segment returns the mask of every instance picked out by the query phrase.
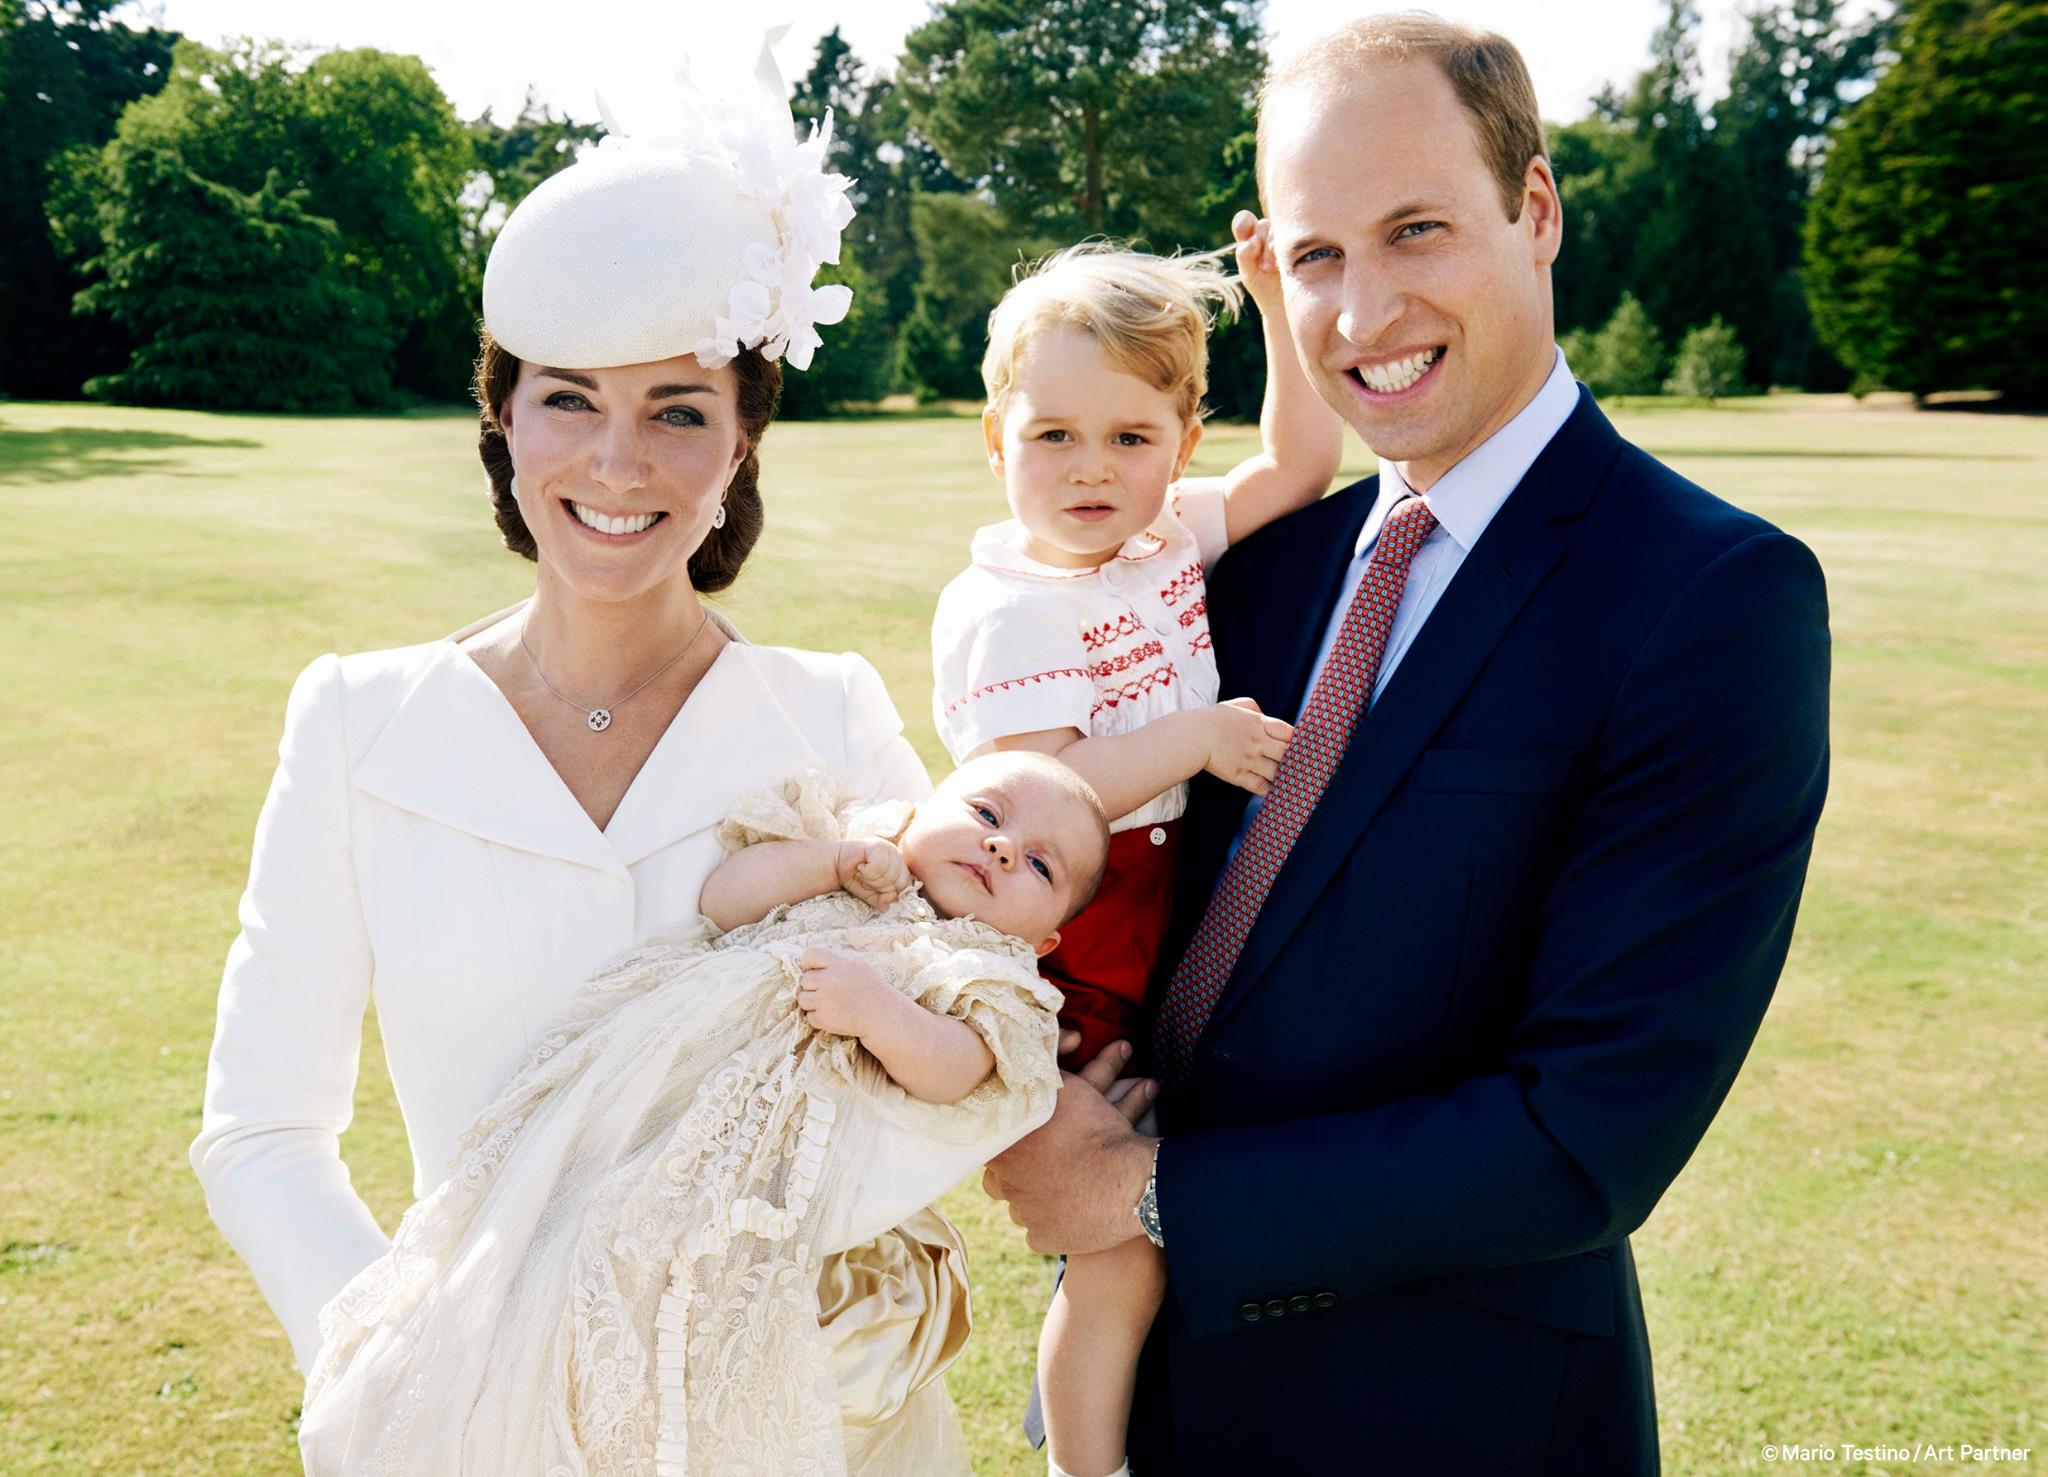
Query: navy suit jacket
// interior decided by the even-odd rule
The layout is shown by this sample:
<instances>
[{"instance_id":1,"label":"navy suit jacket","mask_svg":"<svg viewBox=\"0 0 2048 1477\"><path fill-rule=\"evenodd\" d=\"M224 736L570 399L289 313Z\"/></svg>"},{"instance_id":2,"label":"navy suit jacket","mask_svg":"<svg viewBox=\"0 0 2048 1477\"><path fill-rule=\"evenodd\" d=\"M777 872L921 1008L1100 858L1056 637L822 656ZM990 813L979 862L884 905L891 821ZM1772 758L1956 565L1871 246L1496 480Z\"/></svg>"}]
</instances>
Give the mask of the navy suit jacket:
<instances>
[{"instance_id":1,"label":"navy suit jacket","mask_svg":"<svg viewBox=\"0 0 2048 1477\"><path fill-rule=\"evenodd\" d=\"M1756 1033L1784 961L1826 785L1829 647L1823 574L1803 544L1696 487L1622 439L1583 390L1576 409L1493 519L1368 713L1275 883L1204 1033L1188 1087L1163 1097L1158 1186L1171 1290L1143 1359L1130 1448L1135 1471L1206 1477L1266 1470L1638 1474L1658 1469L1649 1348L1629 1241L1702 1138ZM1372 477L1266 528L1223 557L1209 577L1208 610L1226 696L1250 695L1270 714L1298 713L1326 619L1378 487ZM1190 800L1171 958L1193 931L1243 817L1245 794L1204 776Z\"/></svg>"}]
</instances>

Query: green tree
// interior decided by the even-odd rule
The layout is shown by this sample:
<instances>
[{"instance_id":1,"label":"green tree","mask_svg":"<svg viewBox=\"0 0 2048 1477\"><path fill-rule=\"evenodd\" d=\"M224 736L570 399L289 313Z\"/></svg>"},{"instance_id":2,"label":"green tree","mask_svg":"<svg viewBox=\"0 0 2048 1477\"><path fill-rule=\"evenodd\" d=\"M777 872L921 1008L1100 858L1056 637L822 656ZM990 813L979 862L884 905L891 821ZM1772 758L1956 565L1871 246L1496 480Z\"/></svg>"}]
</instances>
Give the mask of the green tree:
<instances>
[{"instance_id":1,"label":"green tree","mask_svg":"<svg viewBox=\"0 0 2048 1477\"><path fill-rule=\"evenodd\" d=\"M162 91L127 107L81 200L74 196L58 234L106 266L142 241L140 230L164 224L136 183L180 170L244 196L294 200L302 214L334 224L330 263L342 282L379 303L396 385L413 392L453 399L461 394L474 350L474 306L465 300L463 193L476 164L468 134L419 59L366 50L327 53L308 60L268 44L241 41L221 52L182 40L175 49L170 77ZM142 321L121 297L149 279L132 275L79 298L81 305L122 321ZM272 169L281 183L266 196Z\"/></svg>"},{"instance_id":2,"label":"green tree","mask_svg":"<svg viewBox=\"0 0 2048 1477\"><path fill-rule=\"evenodd\" d=\"M1610 319L1594 337L1589 372L1580 376L1597 394L1618 396L1656 394L1664 378L1665 354L1658 328L1641 302L1631 293L1624 293Z\"/></svg>"},{"instance_id":3,"label":"green tree","mask_svg":"<svg viewBox=\"0 0 2048 1477\"><path fill-rule=\"evenodd\" d=\"M793 88L792 111L801 138L832 111L834 129L830 165L854 181L848 195L856 214L846 232L847 249L860 260L855 287L855 302L849 322L864 320L855 333L843 324L837 335L842 342L858 336L883 370L883 380L852 393L831 392L821 404L875 399L895 388L895 329L911 312L920 262L911 223L911 197L917 186L918 163L891 134L901 132L903 108L892 105L893 82L870 76L836 26L820 38L812 66ZM792 375L785 384L784 413L808 414L812 391L794 385L801 375Z\"/></svg>"},{"instance_id":4,"label":"green tree","mask_svg":"<svg viewBox=\"0 0 2048 1477\"><path fill-rule=\"evenodd\" d=\"M1051 249L1046 243L1021 241L1017 232L989 202L971 194L917 194L912 201L913 225L923 265L916 287L912 312L900 329L902 380L923 400L979 398L984 392L978 368L987 344L987 315L1012 282L1016 266Z\"/></svg>"},{"instance_id":5,"label":"green tree","mask_svg":"<svg viewBox=\"0 0 2048 1477\"><path fill-rule=\"evenodd\" d=\"M1652 65L1639 76L1621 117L1645 142L1655 193L1636 240L1628 284L1668 341L1718 312L1736 327L1751 356L1751 374L1767 376L1778 339L1769 245L1740 160L1702 114L1697 46L1698 12L1695 0L1667 0L1666 19L1652 38Z\"/></svg>"},{"instance_id":6,"label":"green tree","mask_svg":"<svg viewBox=\"0 0 2048 1477\"><path fill-rule=\"evenodd\" d=\"M389 399L392 340L378 299L351 282L341 263L343 244L335 224L306 210L306 191L285 189L275 169L252 195L206 179L166 150L124 157L112 184L122 203L108 211L103 250L94 264L100 279L81 293L82 306L103 309L139 341L125 369L87 382L87 394L121 401L282 410L320 410L377 405Z\"/></svg>"},{"instance_id":7,"label":"green tree","mask_svg":"<svg viewBox=\"0 0 2048 1477\"><path fill-rule=\"evenodd\" d=\"M1674 358L1672 372L1663 387L1666 394L1713 400L1742 390L1745 355L1735 331L1717 315L1707 324L1688 331Z\"/></svg>"},{"instance_id":8,"label":"green tree","mask_svg":"<svg viewBox=\"0 0 2048 1477\"><path fill-rule=\"evenodd\" d=\"M1015 228L1066 240L1095 233L1137 239L1158 250L1216 244L1214 182L1225 172L1224 151L1243 131L1263 63L1262 0L1067 0L1028 7L1013 0L942 0L930 20L907 38L897 74L912 126L930 141L951 171L987 192Z\"/></svg>"},{"instance_id":9,"label":"green tree","mask_svg":"<svg viewBox=\"0 0 2048 1477\"><path fill-rule=\"evenodd\" d=\"M1639 246L1647 220L1661 206L1662 193L1646 138L1632 126L1598 109L1580 122L1547 128L1566 229L1564 254L1553 276L1554 313L1560 331L1595 330L1611 316L1621 296L1634 283ZM1580 363L1567 352L1575 371Z\"/></svg>"},{"instance_id":10,"label":"green tree","mask_svg":"<svg viewBox=\"0 0 2048 1477\"><path fill-rule=\"evenodd\" d=\"M1731 58L1730 91L1712 109L1717 132L1740 161L1759 214L1770 252L1778 343L1769 382L1839 390L1848 383L1847 372L1816 343L1801 270L1802 232L1810 198L1825 158L1830 128L1852 98L1867 89L1892 29L1890 12L1881 10L1853 19L1844 16L1841 0L1782 0L1750 10Z\"/></svg>"},{"instance_id":11,"label":"green tree","mask_svg":"<svg viewBox=\"0 0 2048 1477\"><path fill-rule=\"evenodd\" d=\"M176 33L156 28L132 28L111 17L117 0L0 0L0 174L0 394L45 398L76 396L85 379L120 364L131 346L110 322L82 323L71 316L71 298L81 284L52 241L45 212L47 190L68 180L68 166L60 163L73 149L103 145L125 105L162 87L168 73Z\"/></svg>"},{"instance_id":12,"label":"green tree","mask_svg":"<svg viewBox=\"0 0 2048 1477\"><path fill-rule=\"evenodd\" d=\"M1805 261L1820 339L1867 384L1882 384L1919 395L1942 389L1989 388L2026 404L2048 400L2048 374L2039 347L2048 334L2048 193L2048 5L2035 0L1913 0L1903 8L1897 60L1842 120L1807 221Z\"/></svg>"}]
</instances>

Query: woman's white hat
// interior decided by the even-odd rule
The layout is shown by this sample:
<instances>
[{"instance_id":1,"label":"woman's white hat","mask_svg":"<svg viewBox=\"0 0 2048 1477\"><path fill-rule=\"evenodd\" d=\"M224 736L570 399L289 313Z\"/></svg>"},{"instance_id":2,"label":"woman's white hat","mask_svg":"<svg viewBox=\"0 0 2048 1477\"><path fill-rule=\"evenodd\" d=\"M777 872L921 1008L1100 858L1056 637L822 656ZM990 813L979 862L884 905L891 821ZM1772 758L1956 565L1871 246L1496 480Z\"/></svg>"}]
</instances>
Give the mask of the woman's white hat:
<instances>
[{"instance_id":1,"label":"woman's white hat","mask_svg":"<svg viewBox=\"0 0 2048 1477\"><path fill-rule=\"evenodd\" d=\"M815 327L841 321L852 296L844 285L812 286L819 265L839 260L840 234L852 216L847 177L825 170L832 115L800 144L772 52L779 30L765 37L750 83L735 95L712 98L684 78L682 129L667 137L622 137L607 113L608 137L578 162L543 182L513 210L492 247L483 282L483 319L492 338L521 360L563 368L607 368L691 354L713 369L748 347L804 370L821 342Z\"/></svg>"}]
</instances>

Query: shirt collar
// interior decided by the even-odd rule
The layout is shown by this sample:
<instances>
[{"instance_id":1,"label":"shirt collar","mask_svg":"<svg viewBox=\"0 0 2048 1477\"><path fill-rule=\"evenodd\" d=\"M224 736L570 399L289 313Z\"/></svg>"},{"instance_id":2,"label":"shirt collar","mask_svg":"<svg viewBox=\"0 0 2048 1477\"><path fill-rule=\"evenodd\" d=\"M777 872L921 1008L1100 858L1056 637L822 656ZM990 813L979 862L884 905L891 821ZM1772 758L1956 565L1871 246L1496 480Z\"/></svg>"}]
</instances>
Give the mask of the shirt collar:
<instances>
[{"instance_id":1,"label":"shirt collar","mask_svg":"<svg viewBox=\"0 0 2048 1477\"><path fill-rule=\"evenodd\" d=\"M971 562L982 568L1052 580L1072 580L1096 576L1110 565L1069 568L1048 564L1031 557L1019 548L1025 536L1019 521L1012 519L978 529L971 543ZM1126 541L1109 564L1140 561L1155 556L1166 547L1166 541L1150 530L1134 535Z\"/></svg>"},{"instance_id":2,"label":"shirt collar","mask_svg":"<svg viewBox=\"0 0 2048 1477\"><path fill-rule=\"evenodd\" d=\"M1468 553L1531 466L1575 409L1579 392L1560 348L1556 350L1552 370L1535 396L1517 415L1443 475L1423 498L1444 532ZM1413 495L1394 464L1381 461L1381 490L1355 544L1354 559L1367 556L1388 514L1399 501Z\"/></svg>"}]
</instances>

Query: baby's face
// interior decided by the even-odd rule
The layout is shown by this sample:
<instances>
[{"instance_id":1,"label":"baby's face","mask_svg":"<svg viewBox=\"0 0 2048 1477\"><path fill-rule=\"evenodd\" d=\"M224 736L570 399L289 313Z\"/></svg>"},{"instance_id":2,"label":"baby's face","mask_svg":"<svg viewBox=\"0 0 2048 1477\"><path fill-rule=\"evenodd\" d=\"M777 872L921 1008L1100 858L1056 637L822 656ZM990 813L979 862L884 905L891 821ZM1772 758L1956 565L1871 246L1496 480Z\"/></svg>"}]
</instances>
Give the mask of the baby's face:
<instances>
[{"instance_id":1,"label":"baby's face","mask_svg":"<svg viewBox=\"0 0 2048 1477\"><path fill-rule=\"evenodd\" d=\"M1036 768L997 753L968 762L947 779L930 799L920 804L900 843L907 864L936 911L949 918L970 915L1006 933L1036 945L1042 956L1057 943L1057 931L1101 863L1103 852L1099 821L1082 798Z\"/></svg>"}]
</instances>

